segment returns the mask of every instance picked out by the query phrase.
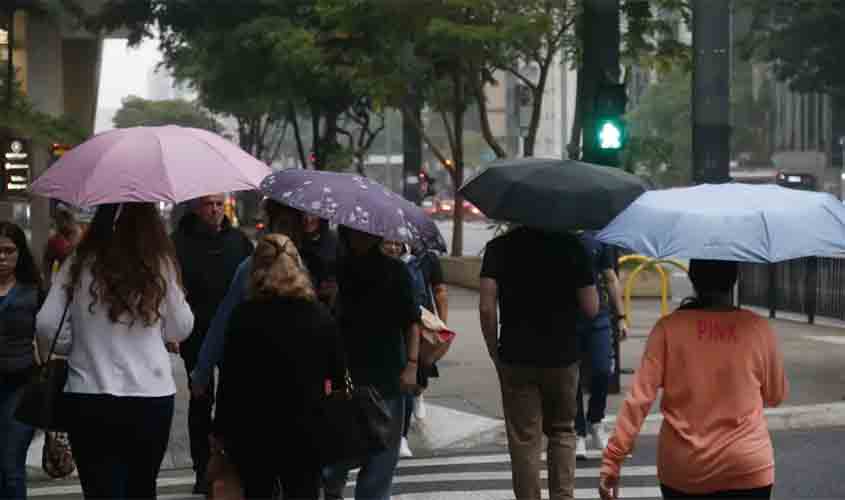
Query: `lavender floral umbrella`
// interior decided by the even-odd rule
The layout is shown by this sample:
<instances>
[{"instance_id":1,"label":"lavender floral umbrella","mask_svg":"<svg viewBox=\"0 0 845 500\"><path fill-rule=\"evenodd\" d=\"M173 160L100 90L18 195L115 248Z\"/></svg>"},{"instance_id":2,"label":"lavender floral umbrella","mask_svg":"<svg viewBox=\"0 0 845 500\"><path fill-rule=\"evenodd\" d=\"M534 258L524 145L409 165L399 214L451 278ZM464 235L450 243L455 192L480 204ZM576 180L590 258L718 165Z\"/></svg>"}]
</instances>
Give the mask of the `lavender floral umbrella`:
<instances>
[{"instance_id":1,"label":"lavender floral umbrella","mask_svg":"<svg viewBox=\"0 0 845 500\"><path fill-rule=\"evenodd\" d=\"M289 169L276 172L268 176L262 181L260 189L268 197L281 203L327 220L334 223L391 240L404 242L434 250L446 251L445 242L433 220L420 208L375 181L356 175L342 173L297 169Z\"/></svg>"}]
</instances>

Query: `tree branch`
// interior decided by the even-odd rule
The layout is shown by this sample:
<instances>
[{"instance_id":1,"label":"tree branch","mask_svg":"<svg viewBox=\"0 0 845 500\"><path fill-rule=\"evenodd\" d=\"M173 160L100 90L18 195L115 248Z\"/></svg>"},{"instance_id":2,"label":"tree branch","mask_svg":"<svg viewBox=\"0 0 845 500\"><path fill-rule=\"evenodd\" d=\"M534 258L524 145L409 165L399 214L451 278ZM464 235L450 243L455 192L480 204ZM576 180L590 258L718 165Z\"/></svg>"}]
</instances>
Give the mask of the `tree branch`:
<instances>
[{"instance_id":1,"label":"tree branch","mask_svg":"<svg viewBox=\"0 0 845 500\"><path fill-rule=\"evenodd\" d=\"M485 140L492 149L498 158L505 158L507 155L505 151L493 134L491 125L490 123L486 97L483 90L483 84L478 86L477 86L474 92L476 101L478 107L482 134Z\"/></svg>"}]
</instances>

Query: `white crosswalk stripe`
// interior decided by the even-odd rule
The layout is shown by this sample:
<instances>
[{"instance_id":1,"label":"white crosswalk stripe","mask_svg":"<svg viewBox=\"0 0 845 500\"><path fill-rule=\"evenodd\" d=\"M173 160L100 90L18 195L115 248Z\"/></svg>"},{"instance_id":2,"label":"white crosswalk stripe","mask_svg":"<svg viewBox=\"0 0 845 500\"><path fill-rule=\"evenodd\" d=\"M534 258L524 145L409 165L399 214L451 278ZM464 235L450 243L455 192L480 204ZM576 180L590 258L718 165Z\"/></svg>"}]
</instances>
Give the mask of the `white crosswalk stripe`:
<instances>
[{"instance_id":1,"label":"white crosswalk stripe","mask_svg":"<svg viewBox=\"0 0 845 500\"><path fill-rule=\"evenodd\" d=\"M510 457L505 453L467 454L437 457L405 459L401 460L394 481L394 500L512 500L514 495L511 485ZM620 491L621 498L632 499L661 499L655 466L643 464L625 466ZM575 498L580 499L599 499L597 488L599 473L599 452L589 451L588 460L577 462ZM159 478L160 500L190 500L204 498L190 493L194 480L192 471L165 474ZM82 498L78 483L50 484L29 488L29 497L47 500L51 498ZM347 499L352 500L354 496L355 472L350 475L345 494ZM540 473L544 481L548 477L545 470ZM548 491L543 490L544 496L548 497Z\"/></svg>"}]
</instances>

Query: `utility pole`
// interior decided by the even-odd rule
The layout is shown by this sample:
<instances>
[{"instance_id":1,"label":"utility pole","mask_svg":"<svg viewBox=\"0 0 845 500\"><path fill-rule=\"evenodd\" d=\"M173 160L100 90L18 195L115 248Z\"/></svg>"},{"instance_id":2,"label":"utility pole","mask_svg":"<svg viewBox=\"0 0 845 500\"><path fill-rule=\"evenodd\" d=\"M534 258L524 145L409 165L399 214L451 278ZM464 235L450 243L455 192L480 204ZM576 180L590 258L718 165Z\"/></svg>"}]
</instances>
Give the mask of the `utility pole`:
<instances>
[{"instance_id":1,"label":"utility pole","mask_svg":"<svg viewBox=\"0 0 845 500\"><path fill-rule=\"evenodd\" d=\"M721 183L730 181L730 108L732 0L693 0L692 7L694 63L692 97L693 127L693 183Z\"/></svg>"},{"instance_id":2,"label":"utility pole","mask_svg":"<svg viewBox=\"0 0 845 500\"><path fill-rule=\"evenodd\" d=\"M618 154L601 150L599 142L599 122L595 107L597 98L601 89L609 85L615 85L619 83L621 73L620 62L620 0L587 0L584 4L584 8L580 22L580 29L584 46L583 64L579 71L579 80L583 78L581 88L581 106L583 110L584 125L582 137L583 147L582 159L586 162L614 166L618 165Z\"/></svg>"}]
</instances>

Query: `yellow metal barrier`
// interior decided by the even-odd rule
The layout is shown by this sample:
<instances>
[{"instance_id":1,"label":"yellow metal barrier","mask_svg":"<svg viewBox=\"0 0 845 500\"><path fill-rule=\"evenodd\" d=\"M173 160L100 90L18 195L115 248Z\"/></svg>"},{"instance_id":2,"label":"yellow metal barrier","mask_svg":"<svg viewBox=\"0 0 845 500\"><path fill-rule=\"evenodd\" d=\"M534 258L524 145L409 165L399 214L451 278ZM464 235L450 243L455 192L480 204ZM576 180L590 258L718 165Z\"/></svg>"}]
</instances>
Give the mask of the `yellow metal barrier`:
<instances>
[{"instance_id":1,"label":"yellow metal barrier","mask_svg":"<svg viewBox=\"0 0 845 500\"><path fill-rule=\"evenodd\" d=\"M640 263L628 277L625 284L624 291L624 312L627 319L626 321L630 326L630 309L632 289L636 279L641 272L651 267L655 267L660 275L661 279L661 314L664 316L668 314L668 287L669 283L666 271L663 267L664 264L670 265L686 272L689 270L684 265L677 261L669 259L655 259L639 255L630 255L619 258L619 265L632 260Z\"/></svg>"}]
</instances>

